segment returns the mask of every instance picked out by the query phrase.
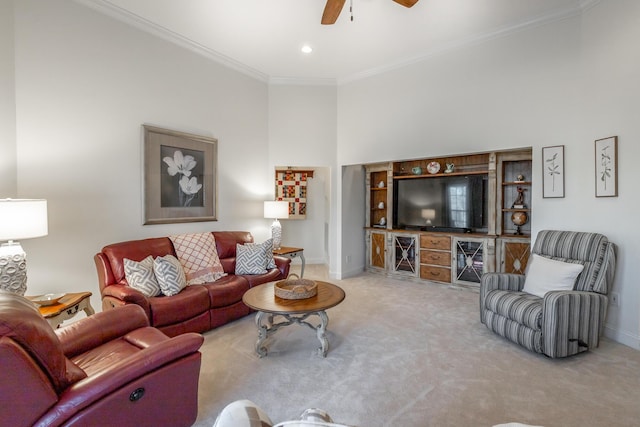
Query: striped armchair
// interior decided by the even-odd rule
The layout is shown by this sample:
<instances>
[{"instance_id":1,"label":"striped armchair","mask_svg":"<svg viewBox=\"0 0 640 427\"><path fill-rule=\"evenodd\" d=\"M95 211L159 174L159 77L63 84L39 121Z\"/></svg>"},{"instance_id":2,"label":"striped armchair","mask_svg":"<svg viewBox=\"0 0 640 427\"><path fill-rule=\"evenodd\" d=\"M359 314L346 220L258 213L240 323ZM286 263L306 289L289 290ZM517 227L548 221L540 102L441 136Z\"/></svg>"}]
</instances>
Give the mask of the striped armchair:
<instances>
[{"instance_id":1,"label":"striped armchair","mask_svg":"<svg viewBox=\"0 0 640 427\"><path fill-rule=\"evenodd\" d=\"M613 280L616 260L614 244L608 241L607 236L595 233L545 230L539 232L531 253L555 260L581 264L585 267L576 279L573 291L550 291L540 297L523 292L526 276L506 273L487 273L482 276L480 287L480 320L492 331L530 350L554 358L570 356L598 346L605 322L608 300L607 296Z\"/></svg>"}]
</instances>

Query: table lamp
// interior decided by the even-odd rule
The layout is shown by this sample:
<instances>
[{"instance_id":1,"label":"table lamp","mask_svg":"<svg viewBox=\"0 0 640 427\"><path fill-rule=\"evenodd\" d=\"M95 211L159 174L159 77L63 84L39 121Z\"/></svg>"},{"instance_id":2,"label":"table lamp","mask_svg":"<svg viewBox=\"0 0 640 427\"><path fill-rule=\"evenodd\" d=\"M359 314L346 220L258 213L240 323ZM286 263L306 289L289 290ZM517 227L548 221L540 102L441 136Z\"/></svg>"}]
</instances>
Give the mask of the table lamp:
<instances>
[{"instance_id":1,"label":"table lamp","mask_svg":"<svg viewBox=\"0 0 640 427\"><path fill-rule=\"evenodd\" d=\"M422 208L421 213L422 218L426 221L426 225L431 225L433 220L436 218L436 213L435 209L423 209Z\"/></svg>"},{"instance_id":2,"label":"table lamp","mask_svg":"<svg viewBox=\"0 0 640 427\"><path fill-rule=\"evenodd\" d=\"M273 249L280 249L282 238L282 230L281 225L278 219L285 219L289 217L289 202L285 201L264 201L264 218L273 218L274 220L271 226L273 245Z\"/></svg>"},{"instance_id":3,"label":"table lamp","mask_svg":"<svg viewBox=\"0 0 640 427\"><path fill-rule=\"evenodd\" d=\"M42 199L0 199L0 241L6 242L0 245L0 289L23 295L26 291L27 276L26 271L26 255L19 242L13 241L44 236L48 234L47 211L47 201Z\"/></svg>"}]
</instances>

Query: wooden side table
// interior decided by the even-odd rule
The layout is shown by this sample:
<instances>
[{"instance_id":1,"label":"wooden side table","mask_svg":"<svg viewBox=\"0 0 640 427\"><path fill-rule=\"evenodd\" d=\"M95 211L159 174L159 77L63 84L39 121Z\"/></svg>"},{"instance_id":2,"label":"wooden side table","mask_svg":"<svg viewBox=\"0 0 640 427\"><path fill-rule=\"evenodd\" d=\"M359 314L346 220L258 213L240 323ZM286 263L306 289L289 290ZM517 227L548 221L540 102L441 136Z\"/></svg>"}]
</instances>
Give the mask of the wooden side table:
<instances>
[{"instance_id":1,"label":"wooden side table","mask_svg":"<svg viewBox=\"0 0 640 427\"><path fill-rule=\"evenodd\" d=\"M72 318L80 311L84 311L87 316L93 315L95 312L90 303L91 292L82 292L78 293L68 293L56 304L48 306L38 306L39 310L42 315L54 329L59 327L64 321Z\"/></svg>"},{"instance_id":2,"label":"wooden side table","mask_svg":"<svg viewBox=\"0 0 640 427\"><path fill-rule=\"evenodd\" d=\"M302 278L304 274L305 264L305 260L303 252L304 248L288 247L282 246L278 249L274 249L272 254L287 257L291 259L298 257L300 257L302 263L301 267L301 271L300 278Z\"/></svg>"}]
</instances>

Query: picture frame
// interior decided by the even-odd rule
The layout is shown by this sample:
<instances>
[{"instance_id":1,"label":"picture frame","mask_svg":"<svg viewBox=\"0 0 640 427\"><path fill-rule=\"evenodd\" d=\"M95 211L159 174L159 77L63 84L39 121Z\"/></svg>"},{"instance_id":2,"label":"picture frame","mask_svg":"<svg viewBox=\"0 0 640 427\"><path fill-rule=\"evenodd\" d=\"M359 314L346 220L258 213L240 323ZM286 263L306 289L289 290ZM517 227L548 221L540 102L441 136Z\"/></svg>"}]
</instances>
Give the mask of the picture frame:
<instances>
[{"instance_id":1,"label":"picture frame","mask_svg":"<svg viewBox=\"0 0 640 427\"><path fill-rule=\"evenodd\" d=\"M595 197L618 197L618 170L617 159L618 155L617 150L617 135L605 138L595 140Z\"/></svg>"},{"instance_id":2,"label":"picture frame","mask_svg":"<svg viewBox=\"0 0 640 427\"><path fill-rule=\"evenodd\" d=\"M542 147L543 188L543 198L565 198L565 178L564 155L564 145L559 145L555 146Z\"/></svg>"},{"instance_id":3,"label":"picture frame","mask_svg":"<svg viewBox=\"0 0 640 427\"><path fill-rule=\"evenodd\" d=\"M210 137L170 130L143 124L144 135L143 148L144 174L143 184L144 202L144 225L193 222L217 221L217 139Z\"/></svg>"}]
</instances>

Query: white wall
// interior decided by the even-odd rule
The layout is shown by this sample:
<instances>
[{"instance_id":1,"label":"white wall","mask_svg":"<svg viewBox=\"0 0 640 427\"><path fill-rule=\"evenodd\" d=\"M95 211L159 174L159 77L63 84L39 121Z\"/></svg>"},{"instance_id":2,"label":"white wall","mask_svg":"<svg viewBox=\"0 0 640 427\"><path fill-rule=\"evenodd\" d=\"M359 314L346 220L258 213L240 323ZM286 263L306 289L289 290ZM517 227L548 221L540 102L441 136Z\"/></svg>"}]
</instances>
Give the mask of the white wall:
<instances>
[{"instance_id":1,"label":"white wall","mask_svg":"<svg viewBox=\"0 0 640 427\"><path fill-rule=\"evenodd\" d=\"M15 2L15 42L18 172L18 196L23 197L42 197L49 200L49 236L22 242L29 259L29 293L90 290L94 307L101 307L93 256L104 245L125 240L207 230L249 230L259 241L268 235L268 226L263 218L262 203L273 190L273 175L265 160L269 157L267 85L76 3L62 0ZM218 222L142 226L142 123L218 137Z\"/></svg>"},{"instance_id":2,"label":"white wall","mask_svg":"<svg viewBox=\"0 0 640 427\"><path fill-rule=\"evenodd\" d=\"M543 146L565 145L566 198L560 199L542 199L540 185L534 185L532 224L534 234L544 228L596 231L603 233L620 246L617 273L613 291L621 293L621 308L611 307L608 318L606 334L635 348L639 348L639 295L632 263L639 249L640 233L629 218L640 208L633 186L640 180L640 172L636 165L639 153L640 113L638 76L640 72L640 57L635 43L640 39L640 4L633 1L604 0L581 16L521 32L473 46L444 53L424 62L340 87L338 93L338 163L343 165L531 146L533 150L533 182L541 183L541 150ZM594 197L594 139L619 135L619 197L604 199ZM353 239L360 234L354 230Z\"/></svg>"},{"instance_id":3,"label":"white wall","mask_svg":"<svg viewBox=\"0 0 640 427\"><path fill-rule=\"evenodd\" d=\"M328 86L270 85L269 90L269 136L270 150L269 165L271 172L277 167L309 168L315 170L314 178L308 181L308 210L306 220L281 220L283 230L283 241L286 246L303 247L307 263L330 263L336 265L330 259L336 251L337 239L333 231L337 222L336 192L331 189L331 182L335 182L336 168L336 148L337 126L336 108L337 102L336 87Z\"/></svg>"},{"instance_id":4,"label":"white wall","mask_svg":"<svg viewBox=\"0 0 640 427\"><path fill-rule=\"evenodd\" d=\"M16 197L17 186L16 151L15 98L14 85L14 44L13 5L11 0L0 0L0 129L0 198Z\"/></svg>"}]
</instances>

